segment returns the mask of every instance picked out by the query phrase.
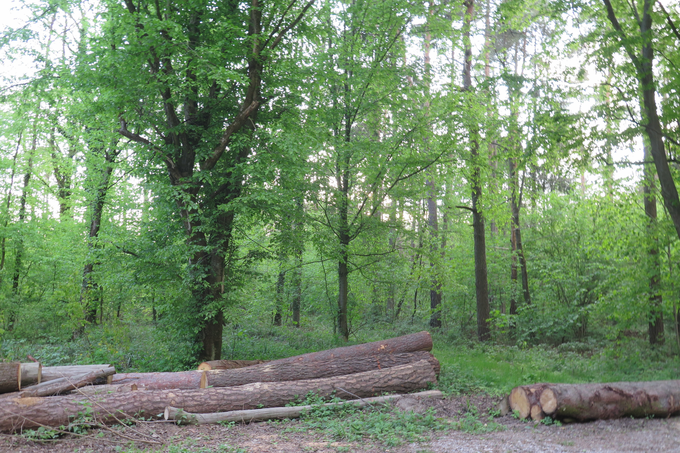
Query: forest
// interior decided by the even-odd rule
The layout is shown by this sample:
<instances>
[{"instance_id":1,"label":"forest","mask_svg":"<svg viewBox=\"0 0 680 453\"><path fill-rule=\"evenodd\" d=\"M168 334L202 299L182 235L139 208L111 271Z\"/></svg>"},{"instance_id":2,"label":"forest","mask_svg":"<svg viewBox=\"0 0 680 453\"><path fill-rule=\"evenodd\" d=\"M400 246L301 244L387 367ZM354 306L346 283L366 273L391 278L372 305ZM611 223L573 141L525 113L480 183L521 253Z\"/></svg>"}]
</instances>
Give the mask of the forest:
<instances>
[{"instance_id":1,"label":"forest","mask_svg":"<svg viewBox=\"0 0 680 453\"><path fill-rule=\"evenodd\" d=\"M4 6L0 56L0 359L19 360L29 351L46 363L113 363L120 369L174 371L219 358L262 359L285 355L286 340L309 350L430 329L439 344L580 351L603 348L616 357L632 350L664 360L680 354L680 202L675 182L679 175L680 14L677 2L642 0L430 0L421 2L387 0L21 0Z\"/></svg>"}]
</instances>

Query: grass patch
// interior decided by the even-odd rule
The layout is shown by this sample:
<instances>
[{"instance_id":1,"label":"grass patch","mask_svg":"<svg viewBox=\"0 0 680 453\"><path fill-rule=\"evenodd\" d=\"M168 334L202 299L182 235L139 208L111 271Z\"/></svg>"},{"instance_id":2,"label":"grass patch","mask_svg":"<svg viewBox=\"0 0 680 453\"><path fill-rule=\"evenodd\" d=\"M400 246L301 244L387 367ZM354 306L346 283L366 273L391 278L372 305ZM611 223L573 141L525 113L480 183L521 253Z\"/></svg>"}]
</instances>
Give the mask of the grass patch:
<instances>
[{"instance_id":1,"label":"grass patch","mask_svg":"<svg viewBox=\"0 0 680 453\"><path fill-rule=\"evenodd\" d=\"M439 387L444 391L453 394L485 392L494 395L508 394L513 387L541 382L558 383L581 383L677 379L680 375L680 364L676 356L663 349L653 349L642 340L629 340L625 346L617 343L584 344L555 348L541 345L527 348L498 345L483 345L472 343L451 345L436 341L434 353L442 365Z\"/></svg>"}]
</instances>

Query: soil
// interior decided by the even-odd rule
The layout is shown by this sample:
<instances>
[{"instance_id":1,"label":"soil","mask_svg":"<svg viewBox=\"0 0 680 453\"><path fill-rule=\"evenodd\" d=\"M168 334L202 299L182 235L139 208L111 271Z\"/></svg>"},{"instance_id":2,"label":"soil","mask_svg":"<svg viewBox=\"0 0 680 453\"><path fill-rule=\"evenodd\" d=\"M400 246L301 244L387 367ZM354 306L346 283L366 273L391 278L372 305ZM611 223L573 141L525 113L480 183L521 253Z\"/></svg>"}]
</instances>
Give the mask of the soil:
<instances>
[{"instance_id":1,"label":"soil","mask_svg":"<svg viewBox=\"0 0 680 453\"><path fill-rule=\"evenodd\" d=\"M397 453L510 452L532 453L537 452L608 452L680 452L680 418L658 419L624 419L553 425L520 421L509 415L493 419L502 426L494 432L476 434L453 430L432 433L426 441L389 448L376 441L368 440L360 442L337 442L315 431L289 429L303 427L299 421L253 423L246 425L223 426L219 425L181 426L166 422L139 422L134 426L93 429L80 436L70 434L56 440L36 441L16 435L0 435L0 452L24 453L45 452L79 452L84 453L133 452L206 453L210 452L237 453L300 453L317 452L321 453L352 452L366 453L391 452ZM398 409L419 412L434 406L438 417L454 421L460 419L473 404L480 414L487 414L490 409L497 409L500 399L481 395L422 401L414 399L401 400Z\"/></svg>"}]
</instances>

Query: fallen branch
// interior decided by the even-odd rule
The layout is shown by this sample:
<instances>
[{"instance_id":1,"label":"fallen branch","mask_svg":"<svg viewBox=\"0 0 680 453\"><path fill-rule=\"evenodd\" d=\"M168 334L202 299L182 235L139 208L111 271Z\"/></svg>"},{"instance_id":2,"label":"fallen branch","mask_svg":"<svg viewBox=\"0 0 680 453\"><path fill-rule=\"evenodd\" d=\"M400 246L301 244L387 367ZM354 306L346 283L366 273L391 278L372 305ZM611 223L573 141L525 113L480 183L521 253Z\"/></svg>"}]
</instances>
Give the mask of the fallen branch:
<instances>
[{"instance_id":1,"label":"fallen branch","mask_svg":"<svg viewBox=\"0 0 680 453\"><path fill-rule=\"evenodd\" d=\"M412 394L402 394L368 398L323 404L318 406L311 405L287 407L278 407L248 410L243 410L224 412L205 414L184 412L184 410L170 406L166 407L164 413L165 420L173 420L180 424L212 424L222 422L247 422L287 418L297 418L305 412L317 407L334 407L346 405L352 405L356 407L362 407L373 404L380 404L391 401L395 401L405 397L428 398L440 398L444 395L439 391L433 390Z\"/></svg>"}]
</instances>

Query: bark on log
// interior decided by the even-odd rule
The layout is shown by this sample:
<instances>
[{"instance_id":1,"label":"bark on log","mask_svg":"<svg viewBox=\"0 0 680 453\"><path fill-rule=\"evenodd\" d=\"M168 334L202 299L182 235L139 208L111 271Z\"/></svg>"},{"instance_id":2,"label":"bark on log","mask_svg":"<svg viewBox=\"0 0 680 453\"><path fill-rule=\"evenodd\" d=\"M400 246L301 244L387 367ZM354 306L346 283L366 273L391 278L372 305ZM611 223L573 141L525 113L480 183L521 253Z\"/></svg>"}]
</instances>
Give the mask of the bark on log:
<instances>
[{"instance_id":1,"label":"bark on log","mask_svg":"<svg viewBox=\"0 0 680 453\"><path fill-rule=\"evenodd\" d=\"M424 351L409 353L385 354L375 354L370 356L348 357L332 357L321 362L311 361L291 362L287 359L277 360L262 364L239 369L206 371L207 385L214 387L225 387L241 385L257 382L277 382L324 378L344 375L392 367L416 362L420 360L428 360L437 376L440 368L438 360L431 353Z\"/></svg>"},{"instance_id":2,"label":"bark on log","mask_svg":"<svg viewBox=\"0 0 680 453\"><path fill-rule=\"evenodd\" d=\"M15 397L23 398L30 397L39 397L56 395L85 386L100 378L105 378L115 373L115 367L109 367L83 374L79 376L70 376L52 380L26 388L26 389L17 393Z\"/></svg>"},{"instance_id":3,"label":"bark on log","mask_svg":"<svg viewBox=\"0 0 680 453\"><path fill-rule=\"evenodd\" d=\"M278 363L291 362L289 363L323 362L333 358L353 358L370 355L379 354L388 354L403 353L421 351L431 351L433 346L431 335L426 331L375 342L343 347L305 354L284 359L277 360Z\"/></svg>"},{"instance_id":4,"label":"bark on log","mask_svg":"<svg viewBox=\"0 0 680 453\"><path fill-rule=\"evenodd\" d=\"M42 382L58 379L66 377L79 376L111 367L111 364L97 364L93 365L84 365L62 366L42 367Z\"/></svg>"},{"instance_id":5,"label":"bark on log","mask_svg":"<svg viewBox=\"0 0 680 453\"><path fill-rule=\"evenodd\" d=\"M121 373L112 375L111 385L130 384L135 384L139 388L144 388L148 390L187 389L202 389L207 387L206 380L206 376L204 371L188 371L184 372L169 372L147 373Z\"/></svg>"},{"instance_id":6,"label":"bark on log","mask_svg":"<svg viewBox=\"0 0 680 453\"><path fill-rule=\"evenodd\" d=\"M581 421L597 419L611 419L630 416L635 417L662 416L667 417L680 413L680 379L670 381L632 382L625 382L601 384L547 384L540 397L540 403L543 411L549 416L560 419L569 418Z\"/></svg>"},{"instance_id":7,"label":"bark on log","mask_svg":"<svg viewBox=\"0 0 680 453\"><path fill-rule=\"evenodd\" d=\"M0 393L14 392L20 388L21 376L21 364L18 362L10 362L6 363L0 363Z\"/></svg>"},{"instance_id":8,"label":"bark on log","mask_svg":"<svg viewBox=\"0 0 680 453\"><path fill-rule=\"evenodd\" d=\"M111 385L89 385L73 390L68 393L72 395L95 396L107 395L114 393L122 393L146 389L143 387L139 387L135 384L113 384Z\"/></svg>"},{"instance_id":9,"label":"bark on log","mask_svg":"<svg viewBox=\"0 0 680 453\"><path fill-rule=\"evenodd\" d=\"M164 412L164 416L165 420L173 420L177 421L181 424L212 424L222 422L240 422L244 423L274 419L291 418L299 417L304 412L312 409L316 406L307 405L305 406L283 407L277 407L258 409L202 414L190 413L178 408L167 406ZM322 404L325 407L330 407L348 404L358 407L362 407L373 404L381 404L386 402L395 401L404 397L415 398L441 398L443 395L441 391L435 390L405 395L402 394L360 399L361 400L350 400L342 402Z\"/></svg>"},{"instance_id":10,"label":"bark on log","mask_svg":"<svg viewBox=\"0 0 680 453\"><path fill-rule=\"evenodd\" d=\"M222 370L237 369L257 365L268 362L264 360L217 360L215 361L210 361L201 363L198 367L198 371Z\"/></svg>"},{"instance_id":11,"label":"bark on log","mask_svg":"<svg viewBox=\"0 0 680 453\"><path fill-rule=\"evenodd\" d=\"M21 363L21 384L19 389L28 386L36 384L40 384L42 380L42 367L41 363L37 362L33 362L29 363Z\"/></svg>"},{"instance_id":12,"label":"bark on log","mask_svg":"<svg viewBox=\"0 0 680 453\"><path fill-rule=\"evenodd\" d=\"M240 385L256 382L269 382L287 379L310 379L355 373L390 366L388 363L401 364L409 363L418 359L405 360L403 357L386 359L377 357L413 352L424 352L432 349L432 340L430 334L425 332L407 335L382 341L338 348L281 359L234 370L216 371L207 371L211 376L201 376L202 371L192 371L173 373L129 373L115 374L110 384L135 384L148 390L205 388L209 386L219 387ZM348 363L361 362L360 357L373 356L373 365L369 366L365 362L361 367L353 368ZM431 361L437 375L439 371L438 361L430 354L424 357Z\"/></svg>"},{"instance_id":13,"label":"bark on log","mask_svg":"<svg viewBox=\"0 0 680 453\"><path fill-rule=\"evenodd\" d=\"M91 407L91 416L101 422L110 423L135 417L156 418L167 406L180 407L191 413L206 413L257 408L262 405L271 407L282 406L313 391L321 397L328 397L334 394L341 398L359 398L375 396L388 392L406 393L424 388L430 383L437 382L430 362L424 361L381 370L323 379L269 383L255 383L237 387L215 388L192 390L173 390L139 391L107 395L94 399L82 396L65 395L46 398L6 398L0 406L0 432L12 432L42 425L53 426L66 425L86 407Z\"/></svg>"}]
</instances>

